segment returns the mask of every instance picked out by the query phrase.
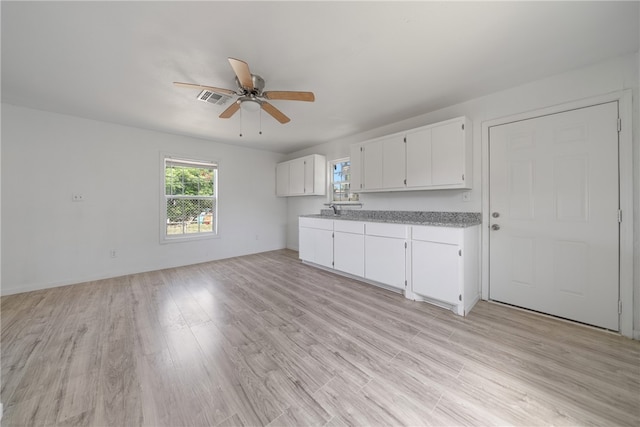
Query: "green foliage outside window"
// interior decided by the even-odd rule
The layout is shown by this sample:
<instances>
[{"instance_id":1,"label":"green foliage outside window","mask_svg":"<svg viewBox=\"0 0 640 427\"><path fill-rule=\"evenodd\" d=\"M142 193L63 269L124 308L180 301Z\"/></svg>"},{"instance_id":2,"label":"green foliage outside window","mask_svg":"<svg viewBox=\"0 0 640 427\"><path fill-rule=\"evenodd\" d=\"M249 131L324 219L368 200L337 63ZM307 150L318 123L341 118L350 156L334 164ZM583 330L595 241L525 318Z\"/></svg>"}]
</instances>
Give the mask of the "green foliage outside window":
<instances>
[{"instance_id":1,"label":"green foliage outside window","mask_svg":"<svg viewBox=\"0 0 640 427\"><path fill-rule=\"evenodd\" d=\"M165 178L166 218L166 235L175 235L194 234L206 232L216 232L216 217L217 211L215 191L216 187L217 167L193 166L186 164L181 164L177 161L166 161L165 166Z\"/></svg>"}]
</instances>

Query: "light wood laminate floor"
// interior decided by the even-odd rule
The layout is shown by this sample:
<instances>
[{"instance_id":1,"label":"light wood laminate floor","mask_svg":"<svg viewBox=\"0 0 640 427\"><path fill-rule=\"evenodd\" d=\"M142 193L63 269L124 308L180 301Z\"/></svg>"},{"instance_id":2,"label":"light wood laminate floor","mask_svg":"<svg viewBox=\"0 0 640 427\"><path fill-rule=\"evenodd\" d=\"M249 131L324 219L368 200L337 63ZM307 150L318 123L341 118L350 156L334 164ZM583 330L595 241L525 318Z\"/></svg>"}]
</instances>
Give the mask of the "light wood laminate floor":
<instances>
[{"instance_id":1,"label":"light wood laminate floor","mask_svg":"<svg viewBox=\"0 0 640 427\"><path fill-rule=\"evenodd\" d=\"M613 334L482 301L466 319L427 304L409 301L399 295L299 263L296 252L284 250L4 297L1 301L2 426L88 425L103 426L188 426L293 425L297 426L390 425L640 425L640 343Z\"/></svg>"}]
</instances>

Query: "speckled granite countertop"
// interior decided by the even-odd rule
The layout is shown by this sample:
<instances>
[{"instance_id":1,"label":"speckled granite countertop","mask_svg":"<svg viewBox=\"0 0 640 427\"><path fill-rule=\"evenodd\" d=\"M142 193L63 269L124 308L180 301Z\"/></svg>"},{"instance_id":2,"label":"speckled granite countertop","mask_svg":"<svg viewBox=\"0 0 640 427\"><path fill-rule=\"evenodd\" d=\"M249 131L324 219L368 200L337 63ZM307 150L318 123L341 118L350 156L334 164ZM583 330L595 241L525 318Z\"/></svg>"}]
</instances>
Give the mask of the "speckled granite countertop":
<instances>
[{"instance_id":1,"label":"speckled granite countertop","mask_svg":"<svg viewBox=\"0 0 640 427\"><path fill-rule=\"evenodd\" d=\"M373 222L392 223L412 225L424 225L463 228L481 224L481 213L457 212L435 212L413 211L384 211L362 210L349 210L339 211L339 215L334 215L332 209L323 209L320 214L301 215L300 217L358 221Z\"/></svg>"}]
</instances>

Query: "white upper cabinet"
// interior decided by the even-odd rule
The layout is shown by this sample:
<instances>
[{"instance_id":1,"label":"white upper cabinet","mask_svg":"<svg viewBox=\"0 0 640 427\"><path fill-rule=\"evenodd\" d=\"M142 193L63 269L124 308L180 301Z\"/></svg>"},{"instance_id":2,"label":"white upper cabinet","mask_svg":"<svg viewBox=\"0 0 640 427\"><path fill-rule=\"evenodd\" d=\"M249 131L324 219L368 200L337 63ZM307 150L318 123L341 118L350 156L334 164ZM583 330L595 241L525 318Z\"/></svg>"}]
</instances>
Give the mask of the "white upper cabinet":
<instances>
[{"instance_id":1,"label":"white upper cabinet","mask_svg":"<svg viewBox=\"0 0 640 427\"><path fill-rule=\"evenodd\" d=\"M351 146L351 161L352 177L361 178L357 185L352 185L353 191L394 191L440 189L471 189L472 145L470 122L465 116L395 134Z\"/></svg>"},{"instance_id":2,"label":"white upper cabinet","mask_svg":"<svg viewBox=\"0 0 640 427\"><path fill-rule=\"evenodd\" d=\"M467 150L465 150L465 139L467 132L465 132L465 123L460 121L453 121L440 126L436 126L431 129L431 169L432 181L431 185L438 186L463 186L467 177L465 174L466 161L465 157L466 151L471 151L471 147Z\"/></svg>"},{"instance_id":3,"label":"white upper cabinet","mask_svg":"<svg viewBox=\"0 0 640 427\"><path fill-rule=\"evenodd\" d=\"M407 134L406 139L406 179L407 187L426 187L432 185L431 163L432 148L431 139L432 135L431 128L415 131Z\"/></svg>"},{"instance_id":4,"label":"white upper cabinet","mask_svg":"<svg viewBox=\"0 0 640 427\"><path fill-rule=\"evenodd\" d=\"M383 148L382 141L376 140L368 143L363 146L363 154L362 158L363 170L363 181L365 189L375 190L379 190L383 188L382 172L383 160Z\"/></svg>"},{"instance_id":5,"label":"white upper cabinet","mask_svg":"<svg viewBox=\"0 0 640 427\"><path fill-rule=\"evenodd\" d=\"M385 189L402 189L405 185L405 157L404 136L397 134L382 139L383 162L382 167L382 187Z\"/></svg>"},{"instance_id":6,"label":"white upper cabinet","mask_svg":"<svg viewBox=\"0 0 640 427\"><path fill-rule=\"evenodd\" d=\"M292 196L297 195L304 195L306 187L305 186L306 182L305 178L306 160L303 158L297 159L290 162L289 179L289 188L290 190L288 195Z\"/></svg>"},{"instance_id":7,"label":"white upper cabinet","mask_svg":"<svg viewBox=\"0 0 640 427\"><path fill-rule=\"evenodd\" d=\"M362 166L363 158L363 144L351 144L350 147L350 164L351 170L350 183L350 187L351 191L360 191L363 187L363 164Z\"/></svg>"},{"instance_id":8,"label":"white upper cabinet","mask_svg":"<svg viewBox=\"0 0 640 427\"><path fill-rule=\"evenodd\" d=\"M276 192L277 196L326 195L326 159L324 156L315 154L277 164L276 171Z\"/></svg>"}]
</instances>

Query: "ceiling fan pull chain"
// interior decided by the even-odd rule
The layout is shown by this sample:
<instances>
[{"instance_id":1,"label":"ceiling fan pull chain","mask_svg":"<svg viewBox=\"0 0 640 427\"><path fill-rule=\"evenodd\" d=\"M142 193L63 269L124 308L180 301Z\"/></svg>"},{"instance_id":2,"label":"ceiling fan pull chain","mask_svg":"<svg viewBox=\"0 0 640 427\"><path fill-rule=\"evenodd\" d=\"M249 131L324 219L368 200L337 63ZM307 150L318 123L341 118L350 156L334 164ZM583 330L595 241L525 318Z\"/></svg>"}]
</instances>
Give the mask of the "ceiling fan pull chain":
<instances>
[{"instance_id":1,"label":"ceiling fan pull chain","mask_svg":"<svg viewBox=\"0 0 640 427\"><path fill-rule=\"evenodd\" d=\"M240 109L240 131L239 136L241 137L243 136L242 131L242 125L243 119L242 121L243 115L242 109Z\"/></svg>"},{"instance_id":2,"label":"ceiling fan pull chain","mask_svg":"<svg viewBox=\"0 0 640 427\"><path fill-rule=\"evenodd\" d=\"M260 109L259 112L259 135L262 135L262 109Z\"/></svg>"}]
</instances>

